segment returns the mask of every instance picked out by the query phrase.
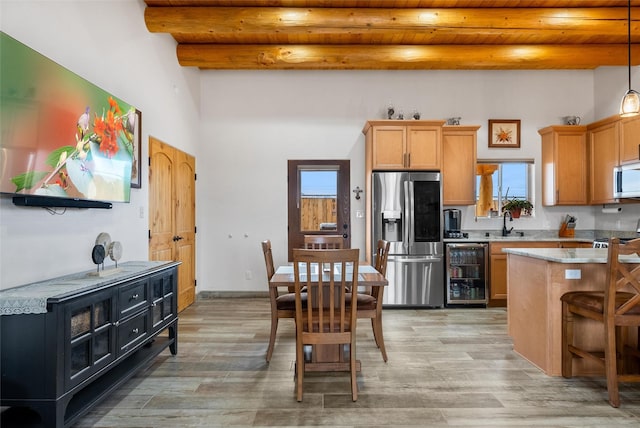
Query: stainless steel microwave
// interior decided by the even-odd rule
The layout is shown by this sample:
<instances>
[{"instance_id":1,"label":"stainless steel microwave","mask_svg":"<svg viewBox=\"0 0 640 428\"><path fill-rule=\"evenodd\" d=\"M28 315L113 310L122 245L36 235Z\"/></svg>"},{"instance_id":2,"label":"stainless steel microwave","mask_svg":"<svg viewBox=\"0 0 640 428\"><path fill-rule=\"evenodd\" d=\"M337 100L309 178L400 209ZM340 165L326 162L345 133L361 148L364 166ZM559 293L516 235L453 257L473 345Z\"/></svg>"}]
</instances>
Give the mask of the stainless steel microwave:
<instances>
[{"instance_id":1,"label":"stainless steel microwave","mask_svg":"<svg viewBox=\"0 0 640 428\"><path fill-rule=\"evenodd\" d=\"M640 162L614 167L614 198L640 198Z\"/></svg>"}]
</instances>

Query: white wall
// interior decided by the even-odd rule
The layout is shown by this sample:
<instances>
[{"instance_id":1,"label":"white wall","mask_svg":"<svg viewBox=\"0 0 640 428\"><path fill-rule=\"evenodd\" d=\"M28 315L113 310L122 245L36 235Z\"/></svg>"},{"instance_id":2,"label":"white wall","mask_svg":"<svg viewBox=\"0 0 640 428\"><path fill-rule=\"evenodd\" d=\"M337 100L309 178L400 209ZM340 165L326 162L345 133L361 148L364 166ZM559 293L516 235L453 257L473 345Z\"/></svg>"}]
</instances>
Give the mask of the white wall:
<instances>
[{"instance_id":1,"label":"white wall","mask_svg":"<svg viewBox=\"0 0 640 428\"><path fill-rule=\"evenodd\" d=\"M142 189L132 189L130 204L115 204L112 210L84 210L70 209L63 215L55 216L40 208L19 208L12 205L11 200L4 197L0 200L0 289L73 272L93 269L91 250L98 234L104 231L124 244L123 260L147 260L148 200L147 176L148 138L150 134L189 153L197 154L200 92L198 70L179 67L175 57L175 41L168 35L148 33L144 23L144 2L140 0L66 1L0 0L0 30L141 110L143 127L142 162Z\"/></svg>"},{"instance_id":2,"label":"white wall","mask_svg":"<svg viewBox=\"0 0 640 428\"><path fill-rule=\"evenodd\" d=\"M364 188L364 137L361 131L367 119L384 118L389 102L407 115L417 108L425 119L442 119L461 115L463 124L479 124L478 157L484 159L518 158L536 160L538 184L540 179L540 139L538 129L553 124L561 124L563 115L579 115L585 123L594 120L594 71L581 71L239 71L202 71L202 146L199 150L199 176L198 213L208 221L199 223L199 290L264 290L264 269L259 242L268 238L272 240L276 264L286 261L287 235L287 191L286 160L305 158L343 158L351 160L351 187ZM522 119L521 149L488 149L487 144L487 119ZM536 218L519 219L515 229L558 228L567 208L536 209ZM364 219L355 218L355 210L365 210L364 199L357 201L352 197L352 245L364 250ZM464 228L468 230L501 229L500 220L474 221L473 209L464 208ZM594 229L594 207L576 207L568 211L579 218L579 228ZM540 201L540 189L536 188L536 198ZM251 272L252 280L246 280L246 272Z\"/></svg>"}]
</instances>

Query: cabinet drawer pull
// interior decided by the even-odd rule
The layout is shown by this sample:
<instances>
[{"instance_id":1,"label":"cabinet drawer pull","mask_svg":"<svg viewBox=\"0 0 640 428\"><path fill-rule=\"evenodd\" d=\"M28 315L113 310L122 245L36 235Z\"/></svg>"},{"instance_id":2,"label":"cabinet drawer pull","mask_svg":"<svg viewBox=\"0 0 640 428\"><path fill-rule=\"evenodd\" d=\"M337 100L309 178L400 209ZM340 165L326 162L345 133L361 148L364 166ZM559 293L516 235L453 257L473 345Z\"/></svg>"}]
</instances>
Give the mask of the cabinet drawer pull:
<instances>
[{"instance_id":1,"label":"cabinet drawer pull","mask_svg":"<svg viewBox=\"0 0 640 428\"><path fill-rule=\"evenodd\" d=\"M138 334L139 330L138 328L134 328L132 331L132 333L137 334Z\"/></svg>"},{"instance_id":2,"label":"cabinet drawer pull","mask_svg":"<svg viewBox=\"0 0 640 428\"><path fill-rule=\"evenodd\" d=\"M139 295L137 292L135 295L134 293L131 297L131 300L135 300L138 299Z\"/></svg>"}]
</instances>

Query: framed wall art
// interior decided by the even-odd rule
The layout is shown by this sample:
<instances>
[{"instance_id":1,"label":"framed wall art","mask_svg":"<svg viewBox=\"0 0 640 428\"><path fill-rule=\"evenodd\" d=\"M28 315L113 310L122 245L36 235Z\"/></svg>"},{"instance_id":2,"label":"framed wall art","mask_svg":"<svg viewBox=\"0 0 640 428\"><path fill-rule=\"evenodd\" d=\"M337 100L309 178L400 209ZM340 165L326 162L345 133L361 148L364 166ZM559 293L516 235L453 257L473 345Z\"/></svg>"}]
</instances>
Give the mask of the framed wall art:
<instances>
[{"instance_id":1,"label":"framed wall art","mask_svg":"<svg viewBox=\"0 0 640 428\"><path fill-rule=\"evenodd\" d=\"M134 135L133 142L133 158L131 180L131 188L141 188L141 140L142 118L142 114L140 110L136 109L135 112L135 117L136 117L134 130L133 135Z\"/></svg>"},{"instance_id":2,"label":"framed wall art","mask_svg":"<svg viewBox=\"0 0 640 428\"><path fill-rule=\"evenodd\" d=\"M488 147L493 148L520 148L520 120L491 119L488 124Z\"/></svg>"}]
</instances>

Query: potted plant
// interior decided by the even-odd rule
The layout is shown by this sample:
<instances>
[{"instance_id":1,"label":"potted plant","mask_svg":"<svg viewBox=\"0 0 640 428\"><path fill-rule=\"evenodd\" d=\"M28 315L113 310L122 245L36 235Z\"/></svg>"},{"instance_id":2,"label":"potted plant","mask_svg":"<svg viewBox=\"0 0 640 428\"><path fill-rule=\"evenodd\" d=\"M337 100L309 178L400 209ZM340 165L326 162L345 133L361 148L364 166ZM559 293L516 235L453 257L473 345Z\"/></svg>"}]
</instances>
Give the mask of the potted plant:
<instances>
[{"instance_id":1,"label":"potted plant","mask_svg":"<svg viewBox=\"0 0 640 428\"><path fill-rule=\"evenodd\" d=\"M530 214L533 208L533 204L529 201L525 199L511 199L504 204L502 208L503 212L508 211L511 213L512 218L519 218L521 214Z\"/></svg>"}]
</instances>

